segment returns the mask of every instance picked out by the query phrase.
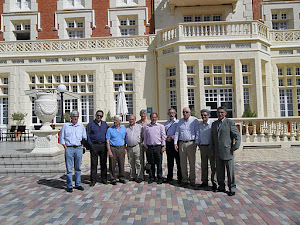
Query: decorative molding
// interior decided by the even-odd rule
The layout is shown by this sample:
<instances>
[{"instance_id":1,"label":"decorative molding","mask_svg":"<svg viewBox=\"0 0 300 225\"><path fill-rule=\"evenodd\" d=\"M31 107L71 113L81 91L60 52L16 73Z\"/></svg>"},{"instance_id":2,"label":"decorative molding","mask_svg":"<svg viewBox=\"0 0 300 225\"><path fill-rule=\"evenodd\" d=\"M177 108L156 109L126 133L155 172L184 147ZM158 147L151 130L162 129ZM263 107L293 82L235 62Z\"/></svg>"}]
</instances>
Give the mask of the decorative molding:
<instances>
[{"instance_id":1,"label":"decorative molding","mask_svg":"<svg viewBox=\"0 0 300 225\"><path fill-rule=\"evenodd\" d=\"M102 61L109 60L109 56L96 56L96 60Z\"/></svg>"},{"instance_id":2,"label":"decorative molding","mask_svg":"<svg viewBox=\"0 0 300 225\"><path fill-rule=\"evenodd\" d=\"M62 61L65 62L75 62L75 58L62 58Z\"/></svg>"},{"instance_id":3,"label":"decorative molding","mask_svg":"<svg viewBox=\"0 0 300 225\"><path fill-rule=\"evenodd\" d=\"M29 63L41 63L41 59L29 59L29 61L28 59Z\"/></svg>"},{"instance_id":4,"label":"decorative molding","mask_svg":"<svg viewBox=\"0 0 300 225\"><path fill-rule=\"evenodd\" d=\"M236 46L234 47L239 48L251 48L251 43L238 43L234 45Z\"/></svg>"},{"instance_id":5,"label":"decorative molding","mask_svg":"<svg viewBox=\"0 0 300 225\"><path fill-rule=\"evenodd\" d=\"M145 57L145 55L135 55L135 58L138 59L144 59Z\"/></svg>"},{"instance_id":6,"label":"decorative molding","mask_svg":"<svg viewBox=\"0 0 300 225\"><path fill-rule=\"evenodd\" d=\"M129 59L129 55L125 55L123 56L115 56L115 59L122 60L124 60Z\"/></svg>"},{"instance_id":7,"label":"decorative molding","mask_svg":"<svg viewBox=\"0 0 300 225\"><path fill-rule=\"evenodd\" d=\"M279 50L279 55L292 55L293 54L293 50L281 50L280 52Z\"/></svg>"},{"instance_id":8,"label":"decorative molding","mask_svg":"<svg viewBox=\"0 0 300 225\"><path fill-rule=\"evenodd\" d=\"M163 50L163 54L167 54L172 53L174 52L174 48L172 48L174 47Z\"/></svg>"},{"instance_id":9,"label":"decorative molding","mask_svg":"<svg viewBox=\"0 0 300 225\"><path fill-rule=\"evenodd\" d=\"M23 64L24 63L24 59L16 59L11 61L13 62L11 63L16 64Z\"/></svg>"},{"instance_id":10,"label":"decorative molding","mask_svg":"<svg viewBox=\"0 0 300 225\"><path fill-rule=\"evenodd\" d=\"M44 60L48 63L52 63L59 62L59 59L57 58L47 58Z\"/></svg>"},{"instance_id":11,"label":"decorative molding","mask_svg":"<svg viewBox=\"0 0 300 225\"><path fill-rule=\"evenodd\" d=\"M92 61L92 57L79 57L79 61Z\"/></svg>"},{"instance_id":12,"label":"decorative molding","mask_svg":"<svg viewBox=\"0 0 300 225\"><path fill-rule=\"evenodd\" d=\"M188 50L201 50L201 45L185 45L185 49Z\"/></svg>"},{"instance_id":13,"label":"decorative molding","mask_svg":"<svg viewBox=\"0 0 300 225\"><path fill-rule=\"evenodd\" d=\"M205 47L207 49L231 49L231 44L206 44Z\"/></svg>"}]
</instances>

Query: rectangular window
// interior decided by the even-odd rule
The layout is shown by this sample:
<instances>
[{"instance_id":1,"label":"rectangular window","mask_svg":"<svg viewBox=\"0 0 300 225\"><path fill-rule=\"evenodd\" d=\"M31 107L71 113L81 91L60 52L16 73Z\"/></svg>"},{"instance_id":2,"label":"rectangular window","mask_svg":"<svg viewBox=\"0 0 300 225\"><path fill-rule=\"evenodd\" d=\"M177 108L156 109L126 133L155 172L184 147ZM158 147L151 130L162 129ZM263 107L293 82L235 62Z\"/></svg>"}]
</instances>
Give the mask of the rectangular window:
<instances>
[{"instance_id":1,"label":"rectangular window","mask_svg":"<svg viewBox=\"0 0 300 225\"><path fill-rule=\"evenodd\" d=\"M122 81L122 74L114 74L114 80L117 81Z\"/></svg>"},{"instance_id":2,"label":"rectangular window","mask_svg":"<svg viewBox=\"0 0 300 225\"><path fill-rule=\"evenodd\" d=\"M74 92L78 92L78 90L77 85L73 85L75 86L72 86L72 91Z\"/></svg>"},{"instance_id":3,"label":"rectangular window","mask_svg":"<svg viewBox=\"0 0 300 225\"><path fill-rule=\"evenodd\" d=\"M126 83L125 86L125 91L133 91L133 83Z\"/></svg>"},{"instance_id":4,"label":"rectangular window","mask_svg":"<svg viewBox=\"0 0 300 225\"><path fill-rule=\"evenodd\" d=\"M170 107L176 109L177 111L177 97L176 92L177 91L173 90L169 92L169 97Z\"/></svg>"},{"instance_id":5,"label":"rectangular window","mask_svg":"<svg viewBox=\"0 0 300 225\"><path fill-rule=\"evenodd\" d=\"M77 22L77 28L83 28L84 26L83 22Z\"/></svg>"},{"instance_id":6,"label":"rectangular window","mask_svg":"<svg viewBox=\"0 0 300 225\"><path fill-rule=\"evenodd\" d=\"M132 73L126 73L125 76L125 80L128 81L132 81L133 77L132 79Z\"/></svg>"},{"instance_id":7,"label":"rectangular window","mask_svg":"<svg viewBox=\"0 0 300 225\"><path fill-rule=\"evenodd\" d=\"M64 82L68 83L69 81L69 76L67 75L65 76L64 77Z\"/></svg>"},{"instance_id":8,"label":"rectangular window","mask_svg":"<svg viewBox=\"0 0 300 225\"><path fill-rule=\"evenodd\" d=\"M250 105L250 88L243 88L244 102L244 109L247 110L247 109Z\"/></svg>"},{"instance_id":9,"label":"rectangular window","mask_svg":"<svg viewBox=\"0 0 300 225\"><path fill-rule=\"evenodd\" d=\"M176 79L173 79L169 80L169 88L175 88L176 86Z\"/></svg>"},{"instance_id":10,"label":"rectangular window","mask_svg":"<svg viewBox=\"0 0 300 225\"><path fill-rule=\"evenodd\" d=\"M31 83L33 83L34 85L35 81L35 76L32 76L31 79Z\"/></svg>"},{"instance_id":11,"label":"rectangular window","mask_svg":"<svg viewBox=\"0 0 300 225\"><path fill-rule=\"evenodd\" d=\"M93 85L90 85L88 86L89 92L93 92Z\"/></svg>"},{"instance_id":12,"label":"rectangular window","mask_svg":"<svg viewBox=\"0 0 300 225\"><path fill-rule=\"evenodd\" d=\"M81 75L80 77L80 81L84 83L86 82L86 75Z\"/></svg>"},{"instance_id":13,"label":"rectangular window","mask_svg":"<svg viewBox=\"0 0 300 225\"><path fill-rule=\"evenodd\" d=\"M194 78L192 77L188 77L187 80L187 85L190 86L194 86Z\"/></svg>"},{"instance_id":14,"label":"rectangular window","mask_svg":"<svg viewBox=\"0 0 300 225\"><path fill-rule=\"evenodd\" d=\"M210 66L204 66L204 67L203 70L204 68L204 73L210 73Z\"/></svg>"},{"instance_id":15,"label":"rectangular window","mask_svg":"<svg viewBox=\"0 0 300 225\"><path fill-rule=\"evenodd\" d=\"M249 72L248 65L247 64L243 64L242 67L242 72L245 72L243 73L248 72Z\"/></svg>"},{"instance_id":16,"label":"rectangular window","mask_svg":"<svg viewBox=\"0 0 300 225\"><path fill-rule=\"evenodd\" d=\"M201 16L195 16L195 22L200 22L201 20Z\"/></svg>"},{"instance_id":17,"label":"rectangular window","mask_svg":"<svg viewBox=\"0 0 300 225\"><path fill-rule=\"evenodd\" d=\"M115 89L114 87L115 91L118 91L120 86L122 86L122 84L120 83L116 83L118 84L114 84Z\"/></svg>"},{"instance_id":18,"label":"rectangular window","mask_svg":"<svg viewBox=\"0 0 300 225\"><path fill-rule=\"evenodd\" d=\"M174 76L176 76L176 69L174 68L169 68L168 71L168 75L169 77Z\"/></svg>"},{"instance_id":19,"label":"rectangular window","mask_svg":"<svg viewBox=\"0 0 300 225\"><path fill-rule=\"evenodd\" d=\"M60 83L61 81L61 77L60 76L56 76L56 83Z\"/></svg>"},{"instance_id":20,"label":"rectangular window","mask_svg":"<svg viewBox=\"0 0 300 225\"><path fill-rule=\"evenodd\" d=\"M44 77L42 76L39 77L39 82L42 83L44 83Z\"/></svg>"},{"instance_id":21,"label":"rectangular window","mask_svg":"<svg viewBox=\"0 0 300 225\"><path fill-rule=\"evenodd\" d=\"M87 92L86 91L86 86L85 85L81 85L80 87L80 91L83 93Z\"/></svg>"},{"instance_id":22,"label":"rectangular window","mask_svg":"<svg viewBox=\"0 0 300 225\"><path fill-rule=\"evenodd\" d=\"M204 16L204 21L210 21L210 16Z\"/></svg>"},{"instance_id":23,"label":"rectangular window","mask_svg":"<svg viewBox=\"0 0 300 225\"><path fill-rule=\"evenodd\" d=\"M29 24L25 24L24 26L24 30L30 30L30 25Z\"/></svg>"},{"instance_id":24,"label":"rectangular window","mask_svg":"<svg viewBox=\"0 0 300 225\"><path fill-rule=\"evenodd\" d=\"M5 77L3 79L3 84L8 84L8 79L9 78Z\"/></svg>"},{"instance_id":25,"label":"rectangular window","mask_svg":"<svg viewBox=\"0 0 300 225\"><path fill-rule=\"evenodd\" d=\"M249 84L249 76L243 76L243 84Z\"/></svg>"},{"instance_id":26,"label":"rectangular window","mask_svg":"<svg viewBox=\"0 0 300 225\"><path fill-rule=\"evenodd\" d=\"M47 76L47 81L48 83L52 83L52 76Z\"/></svg>"},{"instance_id":27,"label":"rectangular window","mask_svg":"<svg viewBox=\"0 0 300 225\"><path fill-rule=\"evenodd\" d=\"M210 78L211 77L204 77L204 85L211 85Z\"/></svg>"},{"instance_id":28,"label":"rectangular window","mask_svg":"<svg viewBox=\"0 0 300 225\"><path fill-rule=\"evenodd\" d=\"M69 22L68 24L68 28L74 28L75 27L75 23L73 22Z\"/></svg>"},{"instance_id":29,"label":"rectangular window","mask_svg":"<svg viewBox=\"0 0 300 225\"><path fill-rule=\"evenodd\" d=\"M279 82L279 86L284 86L283 83L283 79L279 79L278 82Z\"/></svg>"},{"instance_id":30,"label":"rectangular window","mask_svg":"<svg viewBox=\"0 0 300 225\"><path fill-rule=\"evenodd\" d=\"M287 68L287 72L286 70L287 74L288 75L292 75L292 69L291 68Z\"/></svg>"},{"instance_id":31,"label":"rectangular window","mask_svg":"<svg viewBox=\"0 0 300 225\"><path fill-rule=\"evenodd\" d=\"M88 75L88 82L93 82L93 74L89 74L91 75Z\"/></svg>"},{"instance_id":32,"label":"rectangular window","mask_svg":"<svg viewBox=\"0 0 300 225\"><path fill-rule=\"evenodd\" d=\"M219 15L213 15L213 21L221 21L221 16Z\"/></svg>"},{"instance_id":33,"label":"rectangular window","mask_svg":"<svg viewBox=\"0 0 300 225\"><path fill-rule=\"evenodd\" d=\"M214 73L222 73L222 66L220 65L215 65L213 66L214 70Z\"/></svg>"},{"instance_id":34,"label":"rectangular window","mask_svg":"<svg viewBox=\"0 0 300 225\"><path fill-rule=\"evenodd\" d=\"M191 110L195 109L195 90L193 89L188 89L188 105Z\"/></svg>"},{"instance_id":35,"label":"rectangular window","mask_svg":"<svg viewBox=\"0 0 300 225\"><path fill-rule=\"evenodd\" d=\"M125 20L121 20L120 23L121 26L126 26L127 25L127 21Z\"/></svg>"},{"instance_id":36,"label":"rectangular window","mask_svg":"<svg viewBox=\"0 0 300 225\"><path fill-rule=\"evenodd\" d=\"M225 65L225 73L230 74L232 73L232 66L230 65Z\"/></svg>"},{"instance_id":37,"label":"rectangular window","mask_svg":"<svg viewBox=\"0 0 300 225\"><path fill-rule=\"evenodd\" d=\"M278 76L282 76L283 74L283 69L282 68L278 68Z\"/></svg>"},{"instance_id":38,"label":"rectangular window","mask_svg":"<svg viewBox=\"0 0 300 225\"><path fill-rule=\"evenodd\" d=\"M233 80L232 77L226 77L226 84L229 85L233 84Z\"/></svg>"},{"instance_id":39,"label":"rectangular window","mask_svg":"<svg viewBox=\"0 0 300 225\"><path fill-rule=\"evenodd\" d=\"M184 22L192 22L192 17L190 16L185 16L184 18Z\"/></svg>"},{"instance_id":40,"label":"rectangular window","mask_svg":"<svg viewBox=\"0 0 300 225\"><path fill-rule=\"evenodd\" d=\"M17 24L19 25L16 25L16 30L21 30L21 24Z\"/></svg>"},{"instance_id":41,"label":"rectangular window","mask_svg":"<svg viewBox=\"0 0 300 225\"><path fill-rule=\"evenodd\" d=\"M297 78L296 81L296 85L300 85L300 78Z\"/></svg>"},{"instance_id":42,"label":"rectangular window","mask_svg":"<svg viewBox=\"0 0 300 225\"><path fill-rule=\"evenodd\" d=\"M300 75L300 68L296 68L296 75Z\"/></svg>"},{"instance_id":43,"label":"rectangular window","mask_svg":"<svg viewBox=\"0 0 300 225\"><path fill-rule=\"evenodd\" d=\"M278 19L278 15L276 14L272 14L272 20L277 20Z\"/></svg>"},{"instance_id":44,"label":"rectangular window","mask_svg":"<svg viewBox=\"0 0 300 225\"><path fill-rule=\"evenodd\" d=\"M285 20L286 18L287 20L287 14L283 13L282 15L281 13L281 19Z\"/></svg>"},{"instance_id":45,"label":"rectangular window","mask_svg":"<svg viewBox=\"0 0 300 225\"><path fill-rule=\"evenodd\" d=\"M3 88L3 94L7 95L8 93L8 88Z\"/></svg>"},{"instance_id":46,"label":"rectangular window","mask_svg":"<svg viewBox=\"0 0 300 225\"><path fill-rule=\"evenodd\" d=\"M72 82L77 82L77 75L73 75L72 78Z\"/></svg>"},{"instance_id":47,"label":"rectangular window","mask_svg":"<svg viewBox=\"0 0 300 225\"><path fill-rule=\"evenodd\" d=\"M136 25L136 21L134 20L130 20L129 23L130 26L135 26Z\"/></svg>"},{"instance_id":48,"label":"rectangular window","mask_svg":"<svg viewBox=\"0 0 300 225\"><path fill-rule=\"evenodd\" d=\"M187 74L194 74L194 66L187 66Z\"/></svg>"},{"instance_id":49,"label":"rectangular window","mask_svg":"<svg viewBox=\"0 0 300 225\"><path fill-rule=\"evenodd\" d=\"M292 79L288 78L290 79L287 79L287 86L292 86Z\"/></svg>"},{"instance_id":50,"label":"rectangular window","mask_svg":"<svg viewBox=\"0 0 300 225\"><path fill-rule=\"evenodd\" d=\"M222 77L214 77L214 85L222 85Z\"/></svg>"}]
</instances>

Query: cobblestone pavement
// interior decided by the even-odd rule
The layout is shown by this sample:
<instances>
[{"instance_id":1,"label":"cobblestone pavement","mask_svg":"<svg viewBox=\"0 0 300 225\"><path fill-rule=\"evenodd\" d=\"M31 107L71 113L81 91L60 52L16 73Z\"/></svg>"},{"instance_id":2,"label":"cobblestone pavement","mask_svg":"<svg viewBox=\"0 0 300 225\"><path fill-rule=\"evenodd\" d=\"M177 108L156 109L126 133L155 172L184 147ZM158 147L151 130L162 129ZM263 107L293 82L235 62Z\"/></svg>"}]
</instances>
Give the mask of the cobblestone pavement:
<instances>
[{"instance_id":1,"label":"cobblestone pavement","mask_svg":"<svg viewBox=\"0 0 300 225\"><path fill-rule=\"evenodd\" d=\"M300 165L298 160L297 162L236 162L236 178L238 182L238 190L235 196L231 197L224 193L214 193L209 190L195 190L190 187L185 188L168 184L157 185L156 183L149 185L145 182L138 184L132 181L125 184L119 183L115 186L98 184L94 187L88 187L89 174L88 165L83 166L82 180L85 191L74 190L73 194L65 191L65 180L60 175L48 177L32 176L19 176L15 177L1 176L0 193L0 224L257 224L300 224ZM197 182L200 183L200 165L197 163Z\"/></svg>"}]
</instances>

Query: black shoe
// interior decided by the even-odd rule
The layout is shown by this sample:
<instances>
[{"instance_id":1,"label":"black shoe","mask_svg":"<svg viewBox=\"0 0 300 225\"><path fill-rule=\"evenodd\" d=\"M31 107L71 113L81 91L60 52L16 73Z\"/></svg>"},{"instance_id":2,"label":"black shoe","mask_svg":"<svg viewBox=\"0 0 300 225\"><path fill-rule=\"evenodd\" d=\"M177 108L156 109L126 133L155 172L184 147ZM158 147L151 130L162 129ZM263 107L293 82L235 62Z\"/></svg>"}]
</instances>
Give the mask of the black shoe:
<instances>
[{"instance_id":1,"label":"black shoe","mask_svg":"<svg viewBox=\"0 0 300 225\"><path fill-rule=\"evenodd\" d=\"M199 188L201 188L208 187L208 183L201 183L199 186Z\"/></svg>"},{"instance_id":2,"label":"black shoe","mask_svg":"<svg viewBox=\"0 0 300 225\"><path fill-rule=\"evenodd\" d=\"M148 184L152 184L154 180L155 179L151 178L148 180Z\"/></svg>"},{"instance_id":3,"label":"black shoe","mask_svg":"<svg viewBox=\"0 0 300 225\"><path fill-rule=\"evenodd\" d=\"M102 182L103 184L107 184L108 183L107 180L103 180Z\"/></svg>"},{"instance_id":4,"label":"black shoe","mask_svg":"<svg viewBox=\"0 0 300 225\"><path fill-rule=\"evenodd\" d=\"M119 179L119 182L123 184L126 184L126 181L122 179Z\"/></svg>"},{"instance_id":5,"label":"black shoe","mask_svg":"<svg viewBox=\"0 0 300 225\"><path fill-rule=\"evenodd\" d=\"M75 189L82 191L84 191L84 188L81 186L76 186Z\"/></svg>"},{"instance_id":6,"label":"black shoe","mask_svg":"<svg viewBox=\"0 0 300 225\"><path fill-rule=\"evenodd\" d=\"M138 178L136 182L138 183L142 183L140 182L144 181L140 178Z\"/></svg>"},{"instance_id":7,"label":"black shoe","mask_svg":"<svg viewBox=\"0 0 300 225\"><path fill-rule=\"evenodd\" d=\"M151 164L146 164L145 169L146 173L149 174L150 174Z\"/></svg>"},{"instance_id":8,"label":"black shoe","mask_svg":"<svg viewBox=\"0 0 300 225\"><path fill-rule=\"evenodd\" d=\"M157 183L158 184L162 184L162 180L158 180Z\"/></svg>"},{"instance_id":9,"label":"black shoe","mask_svg":"<svg viewBox=\"0 0 300 225\"><path fill-rule=\"evenodd\" d=\"M188 185L188 183L186 182L181 182L180 186L181 185L183 187L187 187Z\"/></svg>"},{"instance_id":10,"label":"black shoe","mask_svg":"<svg viewBox=\"0 0 300 225\"><path fill-rule=\"evenodd\" d=\"M218 187L217 192L224 192L225 194L226 190L224 189L219 189Z\"/></svg>"},{"instance_id":11,"label":"black shoe","mask_svg":"<svg viewBox=\"0 0 300 225\"><path fill-rule=\"evenodd\" d=\"M226 194L228 194L228 196L234 196L235 194L235 192L230 191Z\"/></svg>"},{"instance_id":12,"label":"black shoe","mask_svg":"<svg viewBox=\"0 0 300 225\"><path fill-rule=\"evenodd\" d=\"M130 178L129 181L135 181L135 179L134 178Z\"/></svg>"},{"instance_id":13,"label":"black shoe","mask_svg":"<svg viewBox=\"0 0 300 225\"><path fill-rule=\"evenodd\" d=\"M72 193L73 192L73 188L66 188L66 191Z\"/></svg>"},{"instance_id":14,"label":"black shoe","mask_svg":"<svg viewBox=\"0 0 300 225\"><path fill-rule=\"evenodd\" d=\"M181 184L182 183L182 179L178 179L178 184Z\"/></svg>"},{"instance_id":15,"label":"black shoe","mask_svg":"<svg viewBox=\"0 0 300 225\"><path fill-rule=\"evenodd\" d=\"M215 192L217 192L217 186L215 185L212 186L212 191Z\"/></svg>"},{"instance_id":16,"label":"black shoe","mask_svg":"<svg viewBox=\"0 0 300 225\"><path fill-rule=\"evenodd\" d=\"M89 186L93 187L91 186L95 186L96 182L97 181L91 181L89 185Z\"/></svg>"},{"instance_id":17,"label":"black shoe","mask_svg":"<svg viewBox=\"0 0 300 225\"><path fill-rule=\"evenodd\" d=\"M117 184L116 181L111 181L110 184L115 185Z\"/></svg>"}]
</instances>

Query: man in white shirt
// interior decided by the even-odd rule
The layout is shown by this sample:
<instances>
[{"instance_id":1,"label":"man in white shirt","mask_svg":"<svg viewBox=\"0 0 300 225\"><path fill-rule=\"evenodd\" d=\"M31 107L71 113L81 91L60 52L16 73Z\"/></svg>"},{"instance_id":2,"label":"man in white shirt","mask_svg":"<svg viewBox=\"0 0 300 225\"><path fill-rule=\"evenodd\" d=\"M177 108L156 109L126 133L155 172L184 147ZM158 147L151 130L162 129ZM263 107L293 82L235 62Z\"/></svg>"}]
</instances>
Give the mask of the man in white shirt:
<instances>
[{"instance_id":1,"label":"man in white shirt","mask_svg":"<svg viewBox=\"0 0 300 225\"><path fill-rule=\"evenodd\" d=\"M202 182L199 187L202 188L208 187L208 159L210 162L211 174L212 190L215 191L217 190L216 169L216 165L215 158L213 155L212 149L209 146L211 142L211 128L213 121L209 119L210 115L210 111L206 109L202 109L201 112L202 122L200 122L200 127L199 138L200 142L199 145L201 156L201 174L202 172L201 180Z\"/></svg>"}]
</instances>

